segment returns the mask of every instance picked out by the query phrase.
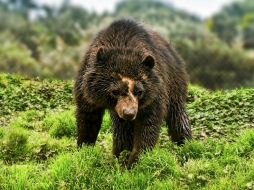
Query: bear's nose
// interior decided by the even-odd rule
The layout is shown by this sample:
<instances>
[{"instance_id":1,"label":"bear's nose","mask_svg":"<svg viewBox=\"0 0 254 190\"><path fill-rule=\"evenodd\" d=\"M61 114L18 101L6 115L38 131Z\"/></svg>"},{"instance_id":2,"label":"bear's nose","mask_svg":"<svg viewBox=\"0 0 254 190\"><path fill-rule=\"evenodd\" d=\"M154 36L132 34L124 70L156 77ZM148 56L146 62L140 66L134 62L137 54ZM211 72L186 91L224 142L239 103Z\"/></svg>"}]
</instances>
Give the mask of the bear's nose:
<instances>
[{"instance_id":1,"label":"bear's nose","mask_svg":"<svg viewBox=\"0 0 254 190\"><path fill-rule=\"evenodd\" d=\"M124 108L123 111L123 115L124 119L128 120L132 120L135 119L136 113L135 109L131 108Z\"/></svg>"}]
</instances>

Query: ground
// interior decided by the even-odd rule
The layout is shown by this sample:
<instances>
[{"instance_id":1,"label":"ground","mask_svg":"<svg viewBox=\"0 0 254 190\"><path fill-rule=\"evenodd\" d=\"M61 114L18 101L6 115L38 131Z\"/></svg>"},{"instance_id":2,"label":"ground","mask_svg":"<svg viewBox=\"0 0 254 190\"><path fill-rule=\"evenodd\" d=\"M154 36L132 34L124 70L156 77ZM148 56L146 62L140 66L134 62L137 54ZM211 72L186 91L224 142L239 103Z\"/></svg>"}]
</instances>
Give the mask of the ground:
<instances>
[{"instance_id":1,"label":"ground","mask_svg":"<svg viewBox=\"0 0 254 190\"><path fill-rule=\"evenodd\" d=\"M130 171L123 169L112 155L112 141L109 114L105 114L102 128L97 143L94 148L84 146L81 151L76 150L74 107L72 92L73 81L40 80L36 79L31 80L17 76L0 73L0 189L164 189L254 189L254 89L239 89L211 92L196 86L190 85L187 108L190 118L194 136L194 140L180 147L169 141L166 131L166 127L162 127L160 140L156 147L153 151L142 155L137 165ZM120 159L124 159L124 153Z\"/></svg>"}]
</instances>

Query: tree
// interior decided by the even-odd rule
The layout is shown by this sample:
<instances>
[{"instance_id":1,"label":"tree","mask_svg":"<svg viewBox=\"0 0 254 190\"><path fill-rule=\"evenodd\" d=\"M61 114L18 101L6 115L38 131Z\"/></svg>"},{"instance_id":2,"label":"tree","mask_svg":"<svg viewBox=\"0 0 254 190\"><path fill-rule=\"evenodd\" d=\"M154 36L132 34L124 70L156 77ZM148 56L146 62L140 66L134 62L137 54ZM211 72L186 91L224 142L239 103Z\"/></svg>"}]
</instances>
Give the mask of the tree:
<instances>
[{"instance_id":1,"label":"tree","mask_svg":"<svg viewBox=\"0 0 254 190\"><path fill-rule=\"evenodd\" d=\"M225 41L229 44L233 44L235 40L241 38L242 36L242 43L244 48L253 48L254 46L254 19L253 15L254 5L254 1L248 0L244 0L246 1L238 1L231 4L223 8L219 13L212 17L209 21L209 27L212 31L216 33L219 38Z\"/></svg>"},{"instance_id":2,"label":"tree","mask_svg":"<svg viewBox=\"0 0 254 190\"><path fill-rule=\"evenodd\" d=\"M25 18L28 18L29 16L29 12L34 9L37 9L38 7L38 6L34 0L11 0L7 1L3 1L7 6L9 10L13 10L18 12L22 14Z\"/></svg>"}]
</instances>

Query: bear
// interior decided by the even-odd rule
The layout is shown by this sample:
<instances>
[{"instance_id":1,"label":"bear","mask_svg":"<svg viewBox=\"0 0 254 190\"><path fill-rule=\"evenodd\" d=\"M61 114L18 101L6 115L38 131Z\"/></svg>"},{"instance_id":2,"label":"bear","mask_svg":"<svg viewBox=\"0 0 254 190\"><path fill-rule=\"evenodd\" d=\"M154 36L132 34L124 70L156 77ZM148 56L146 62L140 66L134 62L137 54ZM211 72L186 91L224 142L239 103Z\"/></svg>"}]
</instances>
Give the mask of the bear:
<instances>
[{"instance_id":1,"label":"bear","mask_svg":"<svg viewBox=\"0 0 254 190\"><path fill-rule=\"evenodd\" d=\"M183 144L185 140L190 140L192 136L191 130L185 104L186 104L187 88L188 79L184 61L173 47L157 33L146 26L133 20L122 19L113 22L105 29L101 31L96 35L82 59L75 83L74 89L76 108L77 136L77 143L80 148L82 144L89 145L94 145L102 123L103 115L106 108L109 111L112 123L113 147L113 155L119 157L120 153L125 150L129 151L130 153L126 161L126 167L130 169L138 159L139 154L143 151L150 150L154 147L159 137L161 124L165 120L168 127L168 133L172 140L178 144Z\"/></svg>"}]
</instances>

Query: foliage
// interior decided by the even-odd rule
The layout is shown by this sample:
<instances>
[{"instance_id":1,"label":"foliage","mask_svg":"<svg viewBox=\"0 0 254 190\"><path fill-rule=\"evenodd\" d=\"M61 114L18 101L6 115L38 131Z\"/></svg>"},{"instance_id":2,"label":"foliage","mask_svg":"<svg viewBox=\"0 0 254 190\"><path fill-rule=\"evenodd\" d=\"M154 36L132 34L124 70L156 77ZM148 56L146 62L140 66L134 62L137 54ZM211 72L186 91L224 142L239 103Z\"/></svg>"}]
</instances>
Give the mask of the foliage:
<instances>
[{"instance_id":1,"label":"foliage","mask_svg":"<svg viewBox=\"0 0 254 190\"><path fill-rule=\"evenodd\" d=\"M254 119L253 104L254 106L254 96L253 89L237 89L229 91L218 91L214 93L208 93L204 95L195 101L188 105L189 112L195 116L195 120L199 123L194 122L193 125L196 126L198 125L203 126L208 125L209 128L209 122L216 123L220 126L217 127L222 127L223 124L225 126L230 125L243 125L243 123L247 123L251 124ZM213 112L213 114L208 114ZM206 120L203 119L206 118Z\"/></svg>"},{"instance_id":2,"label":"foliage","mask_svg":"<svg viewBox=\"0 0 254 190\"><path fill-rule=\"evenodd\" d=\"M60 107L64 108L68 106L68 103L72 102L72 82L60 82L56 80L46 80L42 82L38 79L28 80L24 78L7 74L0 74L0 100L1 98L0 105L1 108L0 113L2 115L9 114L15 111L23 111L31 109L35 109L39 110L46 109L50 109Z\"/></svg>"},{"instance_id":3,"label":"foliage","mask_svg":"<svg viewBox=\"0 0 254 190\"><path fill-rule=\"evenodd\" d=\"M79 64L78 59L79 61L79 56L80 48L78 47L75 48L67 46L61 39L62 38L56 38L58 39L56 43L56 49L49 51L42 52L40 62L41 60L41 67L43 71L41 74L43 78L50 78L67 79L74 78L76 75L78 68Z\"/></svg>"},{"instance_id":4,"label":"foliage","mask_svg":"<svg viewBox=\"0 0 254 190\"><path fill-rule=\"evenodd\" d=\"M233 87L248 86L253 86L254 76L253 77L254 69L253 59L246 57L244 51L235 48L231 48L226 44L213 37L205 39L195 41L197 42L185 41L179 41L175 43L176 48L180 53L186 61L187 69L192 83L197 84L210 89L229 89Z\"/></svg>"},{"instance_id":5,"label":"foliage","mask_svg":"<svg viewBox=\"0 0 254 190\"><path fill-rule=\"evenodd\" d=\"M1 44L0 51L0 57L1 61L0 63L1 71L3 71L13 73L18 73L32 76L36 76L38 73L38 64L36 60L31 57L31 53L26 47L19 43L14 41L8 42L3 42L2 39L0 40Z\"/></svg>"},{"instance_id":6,"label":"foliage","mask_svg":"<svg viewBox=\"0 0 254 190\"><path fill-rule=\"evenodd\" d=\"M238 89L227 91L220 91L212 92L196 86L190 85L187 106L193 131L194 139L182 146L178 146L168 140L166 127L162 127L161 137L158 144L153 151L142 154L138 163L130 171L123 168L120 161L112 157L111 153L112 147L112 134L110 126L110 119L107 111L104 117L102 129L95 147L88 147L84 146L81 150L77 150L75 136L75 124L73 104L71 97L72 82L68 81L34 80L29 81L24 78L11 75L1 74L0 81L1 89L9 91L8 96L12 95L9 88L16 94L18 88L21 94L25 94L32 99L28 92L34 92L46 84L53 96L51 100L56 102L53 107L41 106L45 101L33 102L34 106L29 106L18 109L13 102L15 97L8 99L8 103L4 103L5 109L13 111L1 113L1 118L9 118L9 114L16 115L0 128L0 189L136 189L253 189L254 165L254 134L253 127L254 93L253 89ZM31 87L28 91L24 88L28 83ZM60 96L65 98L58 102ZM69 88L62 89L66 84ZM41 93L36 94L39 98Z\"/></svg>"},{"instance_id":7,"label":"foliage","mask_svg":"<svg viewBox=\"0 0 254 190\"><path fill-rule=\"evenodd\" d=\"M246 49L247 48L254 48L254 35L253 37L254 29L254 14L252 13L248 13L250 14L246 14L243 18L241 24L243 31L243 43Z\"/></svg>"},{"instance_id":8,"label":"foliage","mask_svg":"<svg viewBox=\"0 0 254 190\"><path fill-rule=\"evenodd\" d=\"M77 6L73 6L67 3L65 3L58 9L54 10L53 7L44 6L44 10L46 11L47 15L44 17L40 17L39 20L40 24L47 28L47 32L50 36L51 40L51 42L56 43L55 39L60 38L67 44L72 46L75 45L79 44L80 39L83 37L83 30L87 28L93 21L96 16L95 14L91 14L82 8Z\"/></svg>"},{"instance_id":9,"label":"foliage","mask_svg":"<svg viewBox=\"0 0 254 190\"><path fill-rule=\"evenodd\" d=\"M68 137L75 136L76 132L76 124L74 119L74 115L73 111L66 111L59 114L55 113L52 113L47 117L43 121L45 128L49 128L49 132L51 136L58 138L60 138L64 136Z\"/></svg>"},{"instance_id":10,"label":"foliage","mask_svg":"<svg viewBox=\"0 0 254 190\"><path fill-rule=\"evenodd\" d=\"M33 110L28 110L30 111L21 112L21 114L18 114L18 117L10 121L10 123L5 127L0 128L0 143L1 147L0 152L0 158L3 162L7 164L11 164L19 162L30 162L28 161L36 162L40 162L48 159L55 155L65 151L70 151L74 149L75 145L74 140L64 138L56 140L47 133L51 130L49 126L44 127L44 120L47 118L52 117L52 111L44 113ZM74 116L70 119L74 120ZM69 132L65 134L68 136ZM59 114L63 116L63 113Z\"/></svg>"},{"instance_id":11,"label":"foliage","mask_svg":"<svg viewBox=\"0 0 254 190\"><path fill-rule=\"evenodd\" d=\"M192 127L195 126L194 130L198 130L198 136L201 138L205 138L211 134L215 137L219 137L226 134L231 133L237 133L236 129L240 126L243 128L253 128L254 114L253 109L254 101L254 93L253 89L237 89L229 91L218 91L213 93L209 92L205 93L194 101L189 103L187 106ZM189 93L196 93L194 91Z\"/></svg>"},{"instance_id":12,"label":"foliage","mask_svg":"<svg viewBox=\"0 0 254 190\"><path fill-rule=\"evenodd\" d=\"M190 149L188 153L184 151L185 147L177 147L173 145L174 149L169 152L165 149L156 148L152 151L142 155L138 164L130 171L121 168L117 160L112 159L109 154L105 153L101 147L85 147L80 151L75 151L72 153L63 153L57 156L49 162L49 165L43 166L30 163L15 166L17 167L4 165L0 170L0 187L6 189L13 187L16 189L20 186L31 189L57 189L61 188L68 189L70 188L79 189L164 189L168 187L176 189L199 189L236 188L240 189L247 188L251 189L253 186L253 168L254 170L253 159L249 155L253 155L253 146L252 142L254 133L250 130L242 134L236 142L232 143L227 143L223 138L223 142L219 142L211 140L203 141L203 145L201 148L202 154L198 157L189 158L182 164L178 162L178 159L190 154L195 154L195 149ZM250 145L251 151L246 155L234 154L235 149L243 149ZM244 141L246 144L240 144Z\"/></svg>"},{"instance_id":13,"label":"foliage","mask_svg":"<svg viewBox=\"0 0 254 190\"><path fill-rule=\"evenodd\" d=\"M35 128L36 124L31 123L32 119L40 118L44 117L43 113L39 113L38 111L53 109L67 108L73 104L72 92L73 86L73 82L67 81L43 80L30 80L14 75L0 74L0 87L1 85L0 96L1 100L0 104L2 108L1 114L8 115L18 111L24 111L28 110L24 116L16 118L18 119L12 124L19 127L31 128L31 129ZM252 110L254 110L254 102L253 89L239 89L228 91L223 91L211 92L200 87L191 85L189 89L188 102L188 109L192 125L209 133L211 130L215 130L214 125L216 122L218 133L228 130L225 126L229 125L234 126L246 124L253 126L254 114ZM52 112L48 118L43 121L47 127L52 126L51 131L53 136L72 136L75 134L74 129L73 110L55 116L56 113ZM104 132L108 132L110 122L106 117ZM37 113L34 113L33 109L37 109ZM66 131L61 134L59 130Z\"/></svg>"},{"instance_id":14,"label":"foliage","mask_svg":"<svg viewBox=\"0 0 254 190\"><path fill-rule=\"evenodd\" d=\"M3 45L0 49L0 56L1 60L0 67L2 72L19 73L29 76L37 76L44 78L73 79L76 75L79 65L80 55L84 52L83 48L88 48L91 40L98 31L107 26L114 20L122 18L130 18L149 25L173 44L186 61L190 77L191 82L210 89L232 88L242 86L253 86L254 82L253 74L254 70L252 54L246 52L244 48L252 48L253 40L253 12L252 14L253 3L247 0L243 2L238 2L226 7L216 15L210 19L203 21L196 16L177 9L172 4L159 0L143 0L141 1L129 0L120 1L112 13L97 14L86 10L81 7L70 4L70 1L65 1L59 6L51 6L40 4L36 1L32 0L14 0L12 1L0 1L0 41ZM225 42L236 44L238 49L227 45ZM204 27L205 22L209 28ZM215 33L221 40L217 39Z\"/></svg>"},{"instance_id":15,"label":"foliage","mask_svg":"<svg viewBox=\"0 0 254 190\"><path fill-rule=\"evenodd\" d=\"M6 43L10 43L14 40L15 41L22 44L25 47L31 52L31 57L37 59L39 58L39 54L40 44L43 43L42 37L43 38L44 38L42 34L45 31L43 27L36 23L32 23L19 12L3 9L5 10L1 10L0 15L1 20L0 25L1 42L2 41ZM5 35L6 32L11 33L13 40L10 41L10 37Z\"/></svg>"},{"instance_id":16,"label":"foliage","mask_svg":"<svg viewBox=\"0 0 254 190\"><path fill-rule=\"evenodd\" d=\"M254 1L244 0L242 1L237 1L229 5L224 7L221 11L211 18L210 23L209 25L211 30L215 32L219 37L229 43L231 43L235 42L238 38L242 38L242 42L244 47L247 48L253 48L254 46L254 38L253 34L254 30L254 22L253 17Z\"/></svg>"},{"instance_id":17,"label":"foliage","mask_svg":"<svg viewBox=\"0 0 254 190\"><path fill-rule=\"evenodd\" d=\"M27 152L27 141L28 137L27 134L24 129L20 128L15 128L9 131L8 132L6 136L1 143L1 147L0 156L1 159L7 161L5 162L9 162L12 160L16 160L16 159L21 157L24 153L25 152Z\"/></svg>"},{"instance_id":18,"label":"foliage","mask_svg":"<svg viewBox=\"0 0 254 190\"><path fill-rule=\"evenodd\" d=\"M199 18L180 10L173 8L172 5L164 3L160 1L148 0L150 1L143 1L128 0L120 2L117 6L113 17L119 18L123 18L130 17L136 20L144 22L152 26L158 30L162 34L166 37L170 39L188 39L195 40L204 37L205 31Z\"/></svg>"},{"instance_id":19,"label":"foliage","mask_svg":"<svg viewBox=\"0 0 254 190\"><path fill-rule=\"evenodd\" d=\"M34 129L36 129L38 124L37 121L42 119L44 116L44 112L39 112L39 110L28 110L23 112L18 116L11 122L11 126L17 128Z\"/></svg>"},{"instance_id":20,"label":"foliage","mask_svg":"<svg viewBox=\"0 0 254 190\"><path fill-rule=\"evenodd\" d=\"M121 166L121 159L125 159L128 152L123 153L119 160L112 156L112 138L111 123L108 111L104 115L102 127L95 146L77 150L75 137L76 133L72 91L74 81L63 81L50 79L44 80L34 77L49 78L73 79L78 68L80 48L87 47L93 35L115 19L130 17L150 25L173 44L186 61L191 82L212 89L254 86L253 44L254 22L253 16L254 2L249 0L238 1L228 6L211 18L204 22L197 17L175 8L171 5L159 0L125 0L119 2L114 12L110 13L97 14L72 5L67 1L58 7L43 6L34 0L0 0L0 72L19 73L23 76L0 73L0 189L189 189L254 189L254 88L241 88L230 90L212 91L190 84L187 102L187 108L194 139L182 146L177 146L169 140L165 123L163 124L159 141L154 150L140 155L139 161L130 172ZM31 17L34 10L39 15ZM203 28L205 22L209 30Z\"/></svg>"}]
</instances>

